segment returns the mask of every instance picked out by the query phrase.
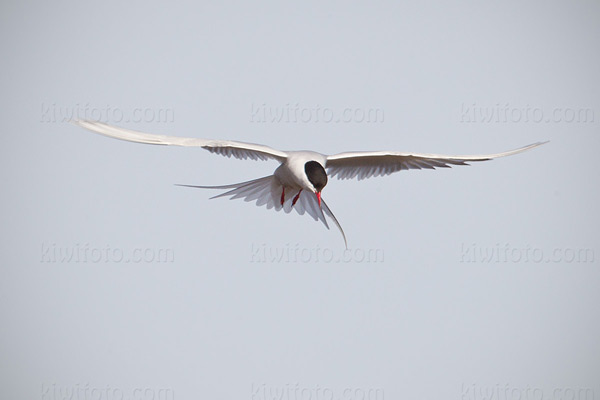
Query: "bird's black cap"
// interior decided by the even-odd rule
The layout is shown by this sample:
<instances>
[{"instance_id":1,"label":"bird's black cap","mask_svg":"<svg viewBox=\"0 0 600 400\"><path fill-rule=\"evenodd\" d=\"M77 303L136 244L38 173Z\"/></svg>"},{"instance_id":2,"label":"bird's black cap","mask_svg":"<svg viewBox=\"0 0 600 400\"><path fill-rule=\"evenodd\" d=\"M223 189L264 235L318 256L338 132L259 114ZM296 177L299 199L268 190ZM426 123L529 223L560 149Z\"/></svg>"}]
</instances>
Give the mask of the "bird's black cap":
<instances>
[{"instance_id":1,"label":"bird's black cap","mask_svg":"<svg viewBox=\"0 0 600 400\"><path fill-rule=\"evenodd\" d=\"M313 185L317 192L319 192L326 186L328 178L325 170L321 164L315 161L310 161L305 164L305 172L309 180Z\"/></svg>"}]
</instances>

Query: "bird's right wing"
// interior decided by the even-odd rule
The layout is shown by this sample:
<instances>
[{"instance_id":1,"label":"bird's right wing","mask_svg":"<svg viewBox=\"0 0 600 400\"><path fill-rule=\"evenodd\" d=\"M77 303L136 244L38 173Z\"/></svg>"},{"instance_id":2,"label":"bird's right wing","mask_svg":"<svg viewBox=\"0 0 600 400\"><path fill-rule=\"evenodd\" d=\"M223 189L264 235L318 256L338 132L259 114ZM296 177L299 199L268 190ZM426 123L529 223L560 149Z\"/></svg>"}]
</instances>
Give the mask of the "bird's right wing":
<instances>
[{"instance_id":1,"label":"bird's right wing","mask_svg":"<svg viewBox=\"0 0 600 400\"><path fill-rule=\"evenodd\" d=\"M201 147L211 152L229 157L232 156L239 159L246 159L261 160L274 159L282 163L287 157L287 153L264 145L225 140L214 140L208 139L180 137L152 134L121 128L94 121L81 120L72 122L77 125L102 135L122 140L140 143L159 145L169 145L182 146Z\"/></svg>"},{"instance_id":2,"label":"bird's right wing","mask_svg":"<svg viewBox=\"0 0 600 400\"><path fill-rule=\"evenodd\" d=\"M484 161L516 154L536 147L548 142L539 142L521 148L501 153L481 155L458 155L454 156L448 155L390 152L386 151L366 152L351 152L327 156L326 167L330 176L335 176L340 179L351 179L356 177L360 180L376 176L384 176L398 171L412 169L433 169L443 167L449 167L453 165L468 165L467 162Z\"/></svg>"}]
</instances>

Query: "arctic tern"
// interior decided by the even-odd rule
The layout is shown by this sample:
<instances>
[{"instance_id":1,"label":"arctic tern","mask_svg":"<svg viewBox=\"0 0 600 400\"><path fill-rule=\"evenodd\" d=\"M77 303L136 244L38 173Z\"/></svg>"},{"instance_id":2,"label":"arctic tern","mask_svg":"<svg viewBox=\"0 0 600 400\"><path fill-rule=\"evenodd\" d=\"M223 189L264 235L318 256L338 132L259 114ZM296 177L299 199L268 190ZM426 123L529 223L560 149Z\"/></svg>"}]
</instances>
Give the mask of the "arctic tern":
<instances>
[{"instance_id":1,"label":"arctic tern","mask_svg":"<svg viewBox=\"0 0 600 400\"><path fill-rule=\"evenodd\" d=\"M328 181L328 177L335 177L339 179L362 179L388 175L401 170L447 168L453 165L468 165L467 162L484 161L520 153L548 142L538 142L513 150L495 154L475 155L446 155L383 151L348 152L331 155L327 155L311 151L281 151L264 145L225 140L190 138L151 134L117 127L95 121L79 120L73 123L99 134L127 141L158 145L168 145L200 147L216 154L239 159L266 160L272 159L280 163L272 175L240 183L216 186L180 185L194 188L225 189L229 190L212 198L229 196L233 199L242 198L247 202L256 201L257 206L265 205L268 209L283 210L288 214L293 208L301 215L307 213L316 221L321 221L329 229L324 213L330 217L341 232L347 249L346 236L338 221L320 194Z\"/></svg>"}]
</instances>

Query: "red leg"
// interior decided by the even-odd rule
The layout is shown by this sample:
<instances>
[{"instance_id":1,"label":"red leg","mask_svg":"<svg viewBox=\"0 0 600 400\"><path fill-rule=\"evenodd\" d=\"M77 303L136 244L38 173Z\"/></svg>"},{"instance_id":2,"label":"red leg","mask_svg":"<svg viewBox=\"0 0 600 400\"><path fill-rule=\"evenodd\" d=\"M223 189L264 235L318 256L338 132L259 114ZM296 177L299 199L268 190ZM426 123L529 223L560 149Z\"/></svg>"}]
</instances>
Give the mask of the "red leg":
<instances>
[{"instance_id":1,"label":"red leg","mask_svg":"<svg viewBox=\"0 0 600 400\"><path fill-rule=\"evenodd\" d=\"M282 192L280 202L282 206L283 206L285 198L285 187L282 187Z\"/></svg>"},{"instance_id":2,"label":"red leg","mask_svg":"<svg viewBox=\"0 0 600 400\"><path fill-rule=\"evenodd\" d=\"M294 198L292 204L292 206L294 206L298 200L301 192L302 190L301 188L300 191L298 193Z\"/></svg>"}]
</instances>

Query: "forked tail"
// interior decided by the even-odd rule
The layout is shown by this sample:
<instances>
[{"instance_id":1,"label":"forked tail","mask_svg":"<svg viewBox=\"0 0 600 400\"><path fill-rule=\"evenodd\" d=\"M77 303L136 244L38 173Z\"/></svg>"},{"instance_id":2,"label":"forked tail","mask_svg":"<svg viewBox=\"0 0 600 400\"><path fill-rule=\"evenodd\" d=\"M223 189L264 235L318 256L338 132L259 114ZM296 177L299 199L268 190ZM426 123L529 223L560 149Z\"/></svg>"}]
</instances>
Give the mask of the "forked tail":
<instances>
[{"instance_id":1,"label":"forked tail","mask_svg":"<svg viewBox=\"0 0 600 400\"><path fill-rule=\"evenodd\" d=\"M345 234L340 224L323 199L321 199L322 208L319 205L316 196L311 192L304 190L295 193L289 190L283 191L283 187L273 175L268 176L244 182L226 185L211 186L176 184L178 186L207 189L232 189L212 197L210 199L230 196L230 199L236 199L241 198L248 202L255 201L257 206L265 206L269 209L273 208L277 211L283 210L288 214L293 208L302 216L305 212L309 215L316 221L320 221L329 229L324 213L332 219L342 235L347 249L347 242ZM282 205L282 193L284 193Z\"/></svg>"}]
</instances>

